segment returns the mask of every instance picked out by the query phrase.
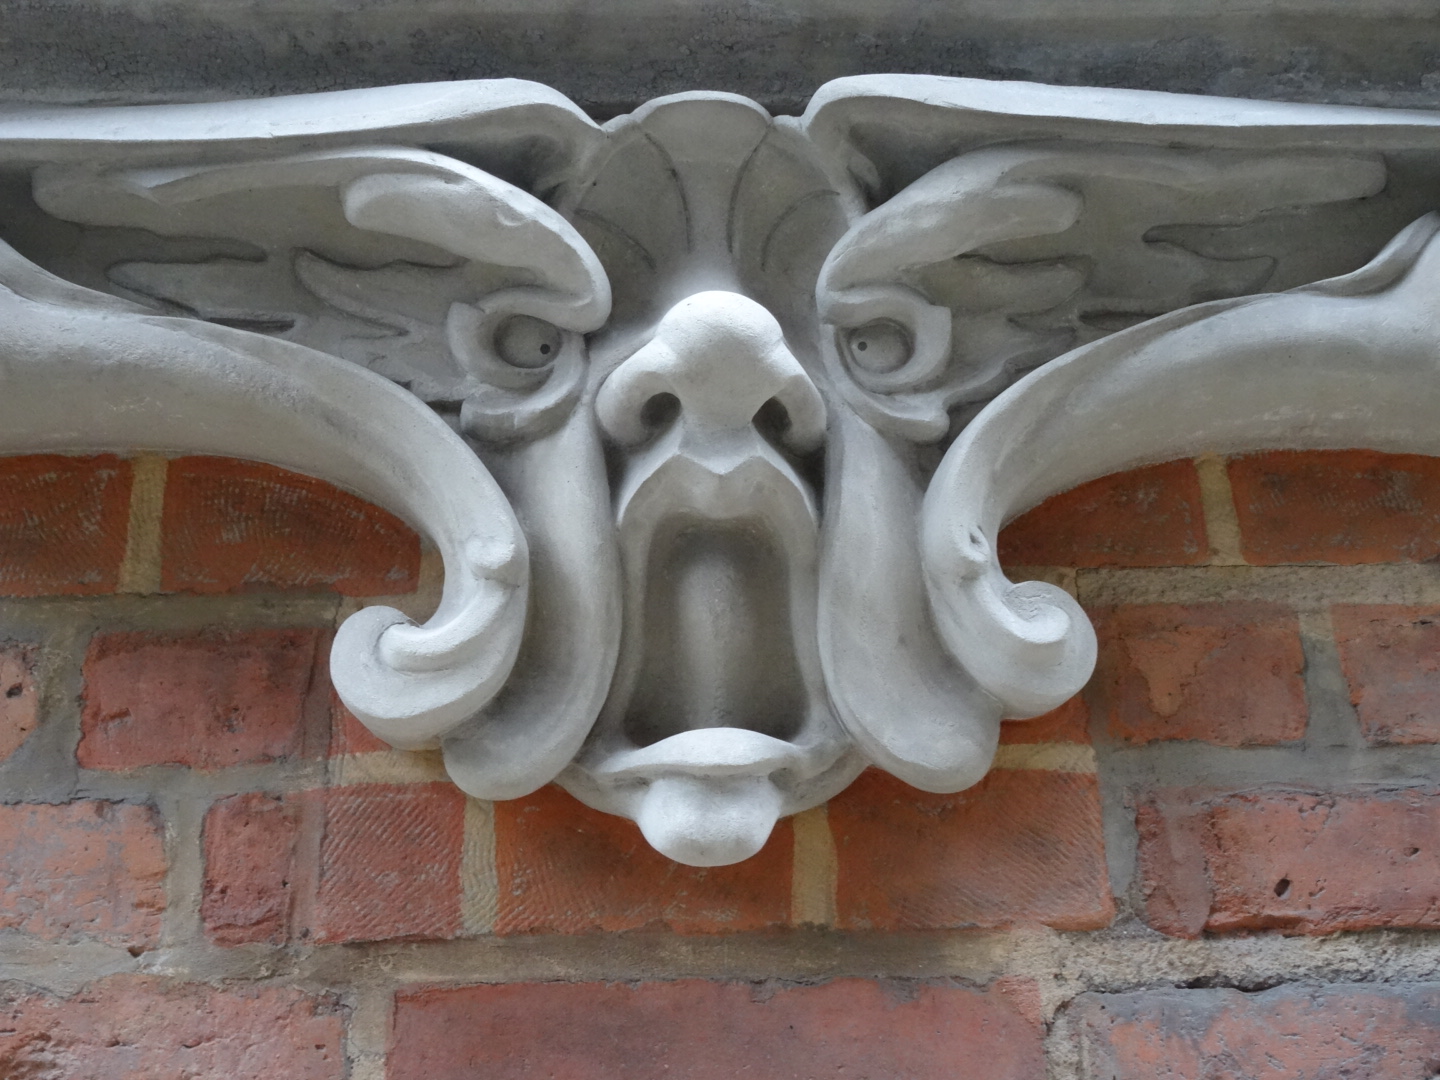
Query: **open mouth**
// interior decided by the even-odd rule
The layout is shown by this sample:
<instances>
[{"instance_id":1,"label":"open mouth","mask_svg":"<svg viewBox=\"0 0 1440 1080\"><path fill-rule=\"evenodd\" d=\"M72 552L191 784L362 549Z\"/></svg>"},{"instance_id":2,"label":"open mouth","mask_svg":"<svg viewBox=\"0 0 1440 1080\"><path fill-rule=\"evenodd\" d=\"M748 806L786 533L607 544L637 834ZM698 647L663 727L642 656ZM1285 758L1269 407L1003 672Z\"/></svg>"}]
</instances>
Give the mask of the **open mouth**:
<instances>
[{"instance_id":1,"label":"open mouth","mask_svg":"<svg viewBox=\"0 0 1440 1080\"><path fill-rule=\"evenodd\" d=\"M682 732L718 728L742 728L781 740L794 739L801 725L806 699L794 647L788 560L776 537L763 521L698 522L684 513L665 520L651 541L644 581L643 631L645 638L634 690L623 719L625 735L642 748Z\"/></svg>"},{"instance_id":2,"label":"open mouth","mask_svg":"<svg viewBox=\"0 0 1440 1080\"><path fill-rule=\"evenodd\" d=\"M679 861L705 866L737 861L759 850L779 814L799 810L796 794L846 756L849 745L831 712L820 671L816 641L818 514L809 489L780 454L755 432L738 433L730 446L708 439L702 453L673 430L633 461L620 493L617 518L625 588L624 634L611 694L577 767L586 777L571 789L583 797L624 804L654 846Z\"/></svg>"}]
</instances>

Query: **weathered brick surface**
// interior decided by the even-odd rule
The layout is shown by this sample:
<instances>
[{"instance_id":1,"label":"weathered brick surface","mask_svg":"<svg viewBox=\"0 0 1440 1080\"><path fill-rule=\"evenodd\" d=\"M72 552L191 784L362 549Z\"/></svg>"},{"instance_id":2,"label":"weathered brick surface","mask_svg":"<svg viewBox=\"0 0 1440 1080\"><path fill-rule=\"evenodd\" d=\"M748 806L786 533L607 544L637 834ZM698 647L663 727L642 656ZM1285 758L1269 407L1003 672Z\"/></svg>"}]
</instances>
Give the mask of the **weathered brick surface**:
<instances>
[{"instance_id":1,"label":"weathered brick surface","mask_svg":"<svg viewBox=\"0 0 1440 1080\"><path fill-rule=\"evenodd\" d=\"M293 905L301 884L297 877L302 818L302 800L249 792L219 801L206 816L203 838L205 873L201 914L208 936L219 945L235 945L251 942L282 944L290 938Z\"/></svg>"},{"instance_id":2,"label":"weathered brick surface","mask_svg":"<svg viewBox=\"0 0 1440 1080\"><path fill-rule=\"evenodd\" d=\"M587 808L557 786L550 786L522 799L495 804L496 863L499 886L498 933L619 931L651 926L687 933L752 930L785 923L789 912L793 836L789 820L779 822L765 848L750 859L730 867L696 868L675 863L651 849L633 822Z\"/></svg>"},{"instance_id":3,"label":"weathered brick surface","mask_svg":"<svg viewBox=\"0 0 1440 1080\"><path fill-rule=\"evenodd\" d=\"M1107 877L1097 781L1094 775L1027 770L997 770L972 789L952 795L926 794L872 769L829 804L829 818L838 849L837 905L839 925L846 928L887 930L953 927L996 927L1042 923L1062 929L1094 929L1108 925L1114 910Z\"/></svg>"},{"instance_id":4,"label":"weathered brick surface","mask_svg":"<svg viewBox=\"0 0 1440 1080\"><path fill-rule=\"evenodd\" d=\"M1089 744L1089 711L1083 697L1077 696L1052 711L1034 719L1002 722L1000 740L1001 744L1072 743Z\"/></svg>"},{"instance_id":5,"label":"weathered brick surface","mask_svg":"<svg viewBox=\"0 0 1440 1080\"><path fill-rule=\"evenodd\" d=\"M993 980L988 987L989 992L1000 996L1023 1017L1039 1030L1043 1030L1046 1022L1044 1001L1041 989L1035 979L1026 976L1008 975Z\"/></svg>"},{"instance_id":6,"label":"weathered brick surface","mask_svg":"<svg viewBox=\"0 0 1440 1080\"><path fill-rule=\"evenodd\" d=\"M1138 809L1139 871L1149 924L1169 934L1193 938L1201 933L1274 929L1294 933L1320 934L1380 927L1440 928L1440 796L1432 791L1355 790L1324 794L1275 791L1220 793L1171 788L1154 794Z\"/></svg>"},{"instance_id":7,"label":"weathered brick surface","mask_svg":"<svg viewBox=\"0 0 1440 1080\"><path fill-rule=\"evenodd\" d=\"M391 747L368 730L340 701L337 695L331 695L331 733L328 752L330 756L338 756L388 751Z\"/></svg>"},{"instance_id":8,"label":"weathered brick surface","mask_svg":"<svg viewBox=\"0 0 1440 1080\"><path fill-rule=\"evenodd\" d=\"M273 796L252 793L219 801L208 813L204 828L206 863L202 914L208 936L219 944L305 940L328 943L409 938L450 938L459 934L465 796L450 783L407 785L374 784Z\"/></svg>"},{"instance_id":9,"label":"weathered brick surface","mask_svg":"<svg viewBox=\"0 0 1440 1080\"><path fill-rule=\"evenodd\" d=\"M1239 603L1098 610L1103 660L1092 689L1043 718L1002 726L1002 769L960 795L927 795L872 771L799 832L785 820L760 856L730 868L680 867L647 848L634 824L586 809L556 787L494 808L494 864L485 822L450 783L378 783L434 775L396 755L324 762L387 750L337 702L324 674L328 631L234 629L184 636L128 630L173 624L164 606L208 601L86 602L83 619L117 617L87 654L78 762L89 768L256 766L206 779L167 772L80 776L79 792L119 800L0 806L0 930L26 959L54 950L55 967L35 966L35 983L68 985L160 945L167 865L186 907L201 886L199 930L182 908L165 928L180 963L199 956L205 987L136 977L100 981L73 998L0 986L0 1078L380 1077L816 1077L1044 1077L1043 1027L1057 1005L1068 1013L1084 1080L1434 1079L1440 986L1290 987L1261 994L1163 989L1058 1001L1049 970L1072 969L1082 937L1052 939L1053 960L1003 941L972 964L969 944L951 959L989 989L879 978L917 969L915 930L1104 929L1112 918L1097 778L1091 768L1090 728L1124 744L1180 739L1284 749L1230 756L1293 762L1322 751L1338 762L1330 791L1139 789L1137 891L1151 926L1181 937L1440 928L1440 792L1375 783L1428 749L1334 751L1305 743L1306 705L1297 615L1283 606ZM305 514L331 515L324 498L275 470L197 460L172 470L168 524L203 487L243 519L249 490L267 492L248 524L211 514L208 553L229 577L200 580L194 591L331 587L346 591L399 591L363 537L333 583L308 572L304 559L334 560ZM1206 547L1193 468L1184 462L1102 481L1052 501L1005 532L1010 563L1145 566L1204 562ZM1339 654L1363 732L1372 745L1440 743L1440 610L1348 605L1331 609ZM10 798L68 798L71 668L52 648L68 630L47 625L45 644L0 643L0 761L24 781ZM1274 954L1261 938L1175 953L1156 982L1229 977L1224 959L1240 948L1248 981L1324 976L1330 949L1356 981L1407 979L1433 934L1363 935ZM268 947L324 946L303 963L343 1001L365 979L351 1062L343 1054L344 1008L289 988L293 962ZM1143 939L1102 935L1083 942L1097 979L1133 980ZM538 983L436 988L414 982L489 964L472 979L505 978L511 952ZM1369 524L1345 522L1349 555L1420 558L1424 550L1357 546ZM167 842L160 814L143 804L153 783L181 801ZM763 986L703 980L758 967L782 978ZM875 978L792 984L861 964ZM489 922L504 942L444 944ZM1335 567L1313 574L1345 576L1348 596L1375 576ZM784 932L793 919L835 926L842 935ZM1292 482L1281 509L1325 501ZM185 809L220 790L198 831ZM1102 573L1119 591L1160 578ZM1390 476L1430 466L1383 458ZM672 935L745 934L706 945ZM280 554L241 563L245 545ZM1158 749L1123 754L1131 771ZM391 1018L389 1061L377 1053ZM1123 812L1109 826L1125 846ZM235 950L204 959L206 943Z\"/></svg>"},{"instance_id":10,"label":"weathered brick surface","mask_svg":"<svg viewBox=\"0 0 1440 1080\"><path fill-rule=\"evenodd\" d=\"M103 801L81 801L58 805L2 805L0 813L0 928L15 928L45 940L64 941L88 938L124 946L147 948L158 942L161 916L166 902L164 880L166 868L160 819L151 807Z\"/></svg>"},{"instance_id":11,"label":"weathered brick surface","mask_svg":"<svg viewBox=\"0 0 1440 1080\"><path fill-rule=\"evenodd\" d=\"M1257 602L1195 605L1140 605L1092 611L1100 644L1100 657L1090 690L1112 737L1133 744L1162 740L1193 740L1226 746L1269 745L1300 740L1306 731L1307 707L1303 678L1304 660L1296 615L1286 608Z\"/></svg>"},{"instance_id":12,"label":"weathered brick surface","mask_svg":"<svg viewBox=\"0 0 1440 1080\"><path fill-rule=\"evenodd\" d=\"M1381 745L1440 743L1440 609L1370 605L1337 605L1331 609L1332 622L1351 696L1365 739Z\"/></svg>"},{"instance_id":13,"label":"weathered brick surface","mask_svg":"<svg viewBox=\"0 0 1440 1080\"><path fill-rule=\"evenodd\" d=\"M1440 1057L1440 987L1425 985L1385 987L1343 986L1325 987L1287 986L1251 995L1232 989L1160 990L1118 994L1083 994L1072 1008L1082 1049L1083 1080L1386 1080L1433 1080Z\"/></svg>"},{"instance_id":14,"label":"weathered brick surface","mask_svg":"<svg viewBox=\"0 0 1440 1080\"><path fill-rule=\"evenodd\" d=\"M179 637L142 633L115 633L95 637L84 662L85 695L78 760L86 768L121 770L156 764L177 764L208 769L270 761L307 752L307 728L316 727L322 740L329 690L315 685L316 658L323 644L321 632L309 628L206 633Z\"/></svg>"},{"instance_id":15,"label":"weathered brick surface","mask_svg":"<svg viewBox=\"0 0 1440 1080\"><path fill-rule=\"evenodd\" d=\"M1203 564L1209 557L1198 478L1192 461L1180 460L1103 477L1053 497L1007 525L998 538L1000 559L1006 565L1094 567L1105 566L1166 566Z\"/></svg>"},{"instance_id":16,"label":"weathered brick surface","mask_svg":"<svg viewBox=\"0 0 1440 1080\"><path fill-rule=\"evenodd\" d=\"M517 1080L542 1077L556 1080L722 1080L753 1076L776 1080L935 1080L972 1076L995 1080L1033 1080L1044 1075L1040 1028L1021 1015L1006 995L953 986L842 979L816 986L758 986L691 980L630 985L610 983L534 983L407 991L398 997L389 1080Z\"/></svg>"},{"instance_id":17,"label":"weathered brick surface","mask_svg":"<svg viewBox=\"0 0 1440 1080\"><path fill-rule=\"evenodd\" d=\"M188 457L171 461L168 470L162 536L162 586L168 591L219 593L261 589L330 589L346 595L379 595L413 591L419 578L419 537L395 516L324 482L271 466L216 457Z\"/></svg>"},{"instance_id":18,"label":"weathered brick surface","mask_svg":"<svg viewBox=\"0 0 1440 1080\"><path fill-rule=\"evenodd\" d=\"M79 457L39 455L0 459L0 596L101 595L115 590L125 553L131 484L130 464L113 456Z\"/></svg>"},{"instance_id":19,"label":"weathered brick surface","mask_svg":"<svg viewBox=\"0 0 1440 1080\"><path fill-rule=\"evenodd\" d=\"M1254 564L1412 562L1426 561L1440 556L1440 458L1350 450L1315 452L1280 451L1232 459L1228 465L1246 560Z\"/></svg>"},{"instance_id":20,"label":"weathered brick surface","mask_svg":"<svg viewBox=\"0 0 1440 1080\"><path fill-rule=\"evenodd\" d=\"M204 985L174 985L157 978L118 976L97 982L66 999L15 986L0 994L0 1075L10 1080L220 1080L268 1077L282 1080L339 1080L346 1075L341 1009L328 1000L312 998L292 989L215 988Z\"/></svg>"},{"instance_id":21,"label":"weathered brick surface","mask_svg":"<svg viewBox=\"0 0 1440 1080\"><path fill-rule=\"evenodd\" d=\"M0 648L0 762L6 760L20 748L40 723L38 692L34 677L35 649L21 644Z\"/></svg>"},{"instance_id":22,"label":"weathered brick surface","mask_svg":"<svg viewBox=\"0 0 1440 1080\"><path fill-rule=\"evenodd\" d=\"M412 786L372 785L335 789L325 793L325 820L313 937L318 942L412 938L448 938L459 934L465 795L447 782Z\"/></svg>"}]
</instances>

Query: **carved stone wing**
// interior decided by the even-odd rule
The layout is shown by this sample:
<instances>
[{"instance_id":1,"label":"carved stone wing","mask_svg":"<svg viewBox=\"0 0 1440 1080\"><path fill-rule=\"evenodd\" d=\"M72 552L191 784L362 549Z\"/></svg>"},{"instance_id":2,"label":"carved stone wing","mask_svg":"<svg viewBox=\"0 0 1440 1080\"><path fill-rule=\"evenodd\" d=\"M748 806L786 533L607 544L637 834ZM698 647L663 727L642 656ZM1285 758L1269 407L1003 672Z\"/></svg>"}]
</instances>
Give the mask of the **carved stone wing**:
<instances>
[{"instance_id":1,"label":"carved stone wing","mask_svg":"<svg viewBox=\"0 0 1440 1080\"><path fill-rule=\"evenodd\" d=\"M497 83L448 89L452 98L469 88L469 115L460 121L425 111L423 99L390 107L424 123L375 123L374 133L325 127L325 100L309 99L308 123L267 121L280 102L150 110L160 137L141 156L123 130L91 145L83 166L70 160L79 133L63 124L27 143L55 160L35 170L31 219L35 260L70 279L130 297L164 311L279 337L358 362L406 386L424 400L458 409L466 401L477 428L505 430L552 422L575 394L580 366L575 335L601 325L609 311L609 283L590 249L562 217L530 192L553 186L582 159L599 130L554 92L536 86L526 109L517 104L523 84ZM85 226L62 251L39 213ZM188 139L185 121L203 108L211 115L209 138ZM466 160L424 148L449 138ZM136 163L137 156L160 157L164 165ZM399 133L410 142L382 141Z\"/></svg>"},{"instance_id":2,"label":"carved stone wing","mask_svg":"<svg viewBox=\"0 0 1440 1080\"><path fill-rule=\"evenodd\" d=\"M1074 348L1157 315L1208 300L1287 288L1352 270L1373 255L1399 229L1432 207L1425 185L1405 181L1416 148L1436 146L1440 134L1431 115L1218 101L1133 91L1084 90L896 76L838 80L818 93L803 122L812 139L853 186L861 214L830 256L816 289L821 316L836 329L827 357L848 400L874 423L917 440L943 438L1022 372ZM1407 151L1387 161L1386 148Z\"/></svg>"},{"instance_id":3,"label":"carved stone wing","mask_svg":"<svg viewBox=\"0 0 1440 1080\"><path fill-rule=\"evenodd\" d=\"M272 462L327 478L395 510L433 539L446 561L446 585L440 610L421 628L391 609L370 608L349 619L337 635L331 668L341 697L370 728L397 747L430 745L478 713L501 689L517 660L531 587L530 549L506 497L485 466L434 411L366 367L453 411L451 423L499 441L549 432L570 414L584 381L583 333L605 322L610 286L593 253L562 217L534 195L582 159L598 129L563 97L541 86L502 81L210 105L9 114L0 118L0 155L30 181L6 190L3 233L33 261L5 247L3 282L11 334L37 329L7 346L4 378L11 449L133 447L227 454ZM550 722L576 727L549 756L524 746L499 766L533 788L558 772L589 725L585 708L551 710ZM54 344L77 335L89 343L71 355ZM555 554L542 542L544 596ZM52 403L61 400L76 422L60 424ZM48 396L53 406L25 413L26 403ZM58 390L66 378L78 380L73 395Z\"/></svg>"},{"instance_id":4,"label":"carved stone wing","mask_svg":"<svg viewBox=\"0 0 1440 1080\"><path fill-rule=\"evenodd\" d=\"M1127 441L1122 422L1091 406L1079 382L1050 400L1043 420L1014 411L1020 388L1050 386L1077 356L1126 347L1208 302L1288 288L1357 269L1435 201L1440 119L1429 114L1224 101L1129 91L1083 90L910 76L843 79L823 87L799 122L848 199L851 222L818 274L819 346L834 394L848 406L832 419L828 452L826 565L821 576L820 635L829 691L849 731L870 760L923 789L958 790L983 775L993 754L999 719L1038 716L1080 690L1094 665L1094 639L1087 618L1069 596L1043 583L1010 584L999 571L994 545L1000 526L1045 496L1116 468L1210 448L1196 383L1185 387L1160 342L1137 353L1107 385L1117 403L1135 386L1131 417L1149 416L1193 436L1187 446L1157 436L1143 452ZM1246 325L1270 344L1247 353L1252 363L1301 370L1310 338L1299 323L1265 333L1261 313L1301 310L1277 299ZM1330 334L1341 338L1349 307L1341 303L1325 309ZM922 447L956 437L937 474ZM1285 445L1307 445L1307 428L1276 424ZM917 546L898 522L924 521ZM1122 445L1137 451L1120 461L1104 448ZM1157 364L1142 380L1134 365Z\"/></svg>"},{"instance_id":5,"label":"carved stone wing","mask_svg":"<svg viewBox=\"0 0 1440 1080\"><path fill-rule=\"evenodd\" d=\"M336 640L334 678L346 699L372 729L397 746L425 746L470 715L498 692L514 664L526 615L528 547L509 504L483 465L434 413L412 396L376 375L314 350L229 328L152 315L135 305L55 278L0 244L0 453L112 450L133 447L212 453L267 461L316 475L383 504L427 531L443 556L446 574L441 605L424 626L415 626L401 611L377 605L355 615L342 626Z\"/></svg>"},{"instance_id":6,"label":"carved stone wing","mask_svg":"<svg viewBox=\"0 0 1440 1080\"><path fill-rule=\"evenodd\" d=\"M1277 294L1218 301L1183 309L1073 351L1021 380L990 404L949 449L927 492L922 514L923 558L938 627L960 663L1015 716L1037 715L1060 704L1085 685L1095 661L1095 636L1084 613L1069 595L1043 582L1011 584L998 566L996 538L1003 521L1054 493L1111 471L1206 451L1224 452L1285 447L1369 449L1440 454L1440 241L1440 215L1431 213L1400 233L1371 263L1353 273Z\"/></svg>"}]
</instances>

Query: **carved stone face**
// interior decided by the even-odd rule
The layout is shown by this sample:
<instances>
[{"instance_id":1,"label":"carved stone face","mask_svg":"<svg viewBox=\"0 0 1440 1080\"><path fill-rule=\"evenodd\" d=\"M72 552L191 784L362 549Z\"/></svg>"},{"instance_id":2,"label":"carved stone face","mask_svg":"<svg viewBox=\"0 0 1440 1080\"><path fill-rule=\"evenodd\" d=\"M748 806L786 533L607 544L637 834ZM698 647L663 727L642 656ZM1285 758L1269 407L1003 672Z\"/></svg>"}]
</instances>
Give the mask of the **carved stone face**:
<instances>
[{"instance_id":1,"label":"carved stone face","mask_svg":"<svg viewBox=\"0 0 1440 1080\"><path fill-rule=\"evenodd\" d=\"M818 633L830 397L812 296L819 268L846 225L839 197L796 139L750 102L722 96L694 95L650 105L614 130L594 172L572 185L560 202L605 267L614 298L610 322L589 338L589 378L578 409L591 411L607 468L606 503L617 553L620 621L614 674L592 733L561 782L592 805L636 819L652 844L678 860L700 864L737 861L759 850L777 817L819 803L847 784L863 764L829 700Z\"/></svg>"},{"instance_id":2,"label":"carved stone face","mask_svg":"<svg viewBox=\"0 0 1440 1080\"><path fill-rule=\"evenodd\" d=\"M593 409L607 465L622 614L614 676L592 733L560 781L591 805L636 819L651 844L676 859L699 865L734 862L759 850L777 817L820 803L848 784L865 762L838 709L866 710L841 674L852 635L902 634L938 655L930 628L905 607L922 591L914 548L921 477L903 431L883 436L849 404L855 395L906 386L914 329L884 315L842 328L821 322L814 298L821 269L851 223L854 195L835 189L804 140L746 100L698 94L653 103L615 126L595 169L568 189L560 203L605 266L614 297L610 323L589 338L590 376L579 409ZM965 724L974 758L989 761L999 714L994 704L970 693ZM830 495L851 480L868 488L868 506L850 507ZM884 679L872 671L861 691L885 697ZM913 692L895 684L889 700L901 708ZM908 677L903 665L888 671L898 682Z\"/></svg>"},{"instance_id":3,"label":"carved stone face","mask_svg":"<svg viewBox=\"0 0 1440 1080\"><path fill-rule=\"evenodd\" d=\"M777 320L761 305L734 291L705 291L686 297L665 313L648 342L608 370L596 399L597 414L616 468L612 497L620 556L624 616L618 667L591 743L574 765L576 787L593 798L630 809L654 845L687 861L744 857L758 849L787 800L827 774L851 778L850 749L826 697L816 637L821 492L803 474L803 458L823 451L826 409L820 394L787 345ZM695 849L695 836L713 836L712 816L732 823L722 844ZM790 793L770 779L780 773Z\"/></svg>"},{"instance_id":4,"label":"carved stone face","mask_svg":"<svg viewBox=\"0 0 1440 1080\"><path fill-rule=\"evenodd\" d=\"M440 746L454 782L479 798L517 798L555 779L592 806L634 819L659 851L693 865L733 863L761 847L778 817L824 802L870 763L928 791L962 790L990 768L1001 719L1039 716L1077 691L1094 665L1094 634L1074 598L1049 584L1007 580L995 544L1004 521L1050 494L1117 468L1207 450L1312 444L1440 451L1432 401L1440 327L1433 215L1388 238L1432 206L1440 159L1430 117L889 76L832 83L801 118L771 118L752 102L719 93L664 98L601 127L544 87L500 82L0 121L0 158L21 182L0 189L8 248L0 244L0 448L82 450L138 446L259 458L326 477L402 513L434 541L446 564L445 596L423 626L382 605L356 613L336 633L331 673L351 711L397 748ZM1385 413L1382 436L1352 399L1361 384Z\"/></svg>"}]
</instances>

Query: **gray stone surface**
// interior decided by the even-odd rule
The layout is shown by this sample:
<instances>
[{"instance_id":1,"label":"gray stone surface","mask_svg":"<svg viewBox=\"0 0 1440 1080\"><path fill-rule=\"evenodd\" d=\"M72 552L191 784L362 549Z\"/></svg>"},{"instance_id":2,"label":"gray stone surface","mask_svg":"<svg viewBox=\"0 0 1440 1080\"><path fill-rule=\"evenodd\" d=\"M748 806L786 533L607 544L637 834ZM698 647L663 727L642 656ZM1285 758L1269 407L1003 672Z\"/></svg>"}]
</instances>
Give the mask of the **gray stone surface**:
<instances>
[{"instance_id":1,"label":"gray stone surface","mask_svg":"<svg viewBox=\"0 0 1440 1080\"><path fill-rule=\"evenodd\" d=\"M644 0L343 0L6 0L0 7L0 100L74 102L214 99L398 83L506 76L533 79L556 87L601 119L659 95L700 88L745 93L775 112L796 112L822 82L847 74L910 72L1293 100L1421 106L1440 104L1440 6L1431 0L1268 0L1167 3L1132 0L966 0L944 3L922 0L811 0L787 3Z\"/></svg>"}]
</instances>

